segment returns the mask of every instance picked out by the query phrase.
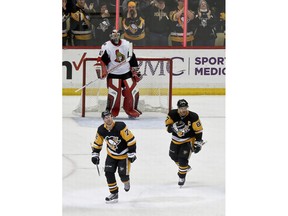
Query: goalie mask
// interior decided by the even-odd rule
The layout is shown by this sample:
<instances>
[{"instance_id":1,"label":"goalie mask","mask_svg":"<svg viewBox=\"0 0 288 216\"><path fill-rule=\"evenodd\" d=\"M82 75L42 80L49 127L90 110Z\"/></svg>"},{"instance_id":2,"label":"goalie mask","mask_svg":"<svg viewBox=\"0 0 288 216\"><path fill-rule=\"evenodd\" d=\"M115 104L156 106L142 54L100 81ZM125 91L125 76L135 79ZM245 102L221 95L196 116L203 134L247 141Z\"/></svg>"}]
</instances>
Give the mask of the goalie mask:
<instances>
[{"instance_id":1,"label":"goalie mask","mask_svg":"<svg viewBox=\"0 0 288 216\"><path fill-rule=\"evenodd\" d=\"M112 42L117 45L119 43L120 39L120 34L117 30L113 30L111 34L109 35Z\"/></svg>"}]
</instances>

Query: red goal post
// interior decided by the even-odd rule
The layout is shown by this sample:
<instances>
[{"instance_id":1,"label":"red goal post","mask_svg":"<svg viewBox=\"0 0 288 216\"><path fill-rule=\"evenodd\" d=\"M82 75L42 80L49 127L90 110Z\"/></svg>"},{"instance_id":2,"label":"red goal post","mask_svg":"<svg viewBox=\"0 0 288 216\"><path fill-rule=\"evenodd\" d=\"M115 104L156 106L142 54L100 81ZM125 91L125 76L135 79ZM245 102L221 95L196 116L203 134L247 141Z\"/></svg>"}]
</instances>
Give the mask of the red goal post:
<instances>
[{"instance_id":1,"label":"red goal post","mask_svg":"<svg viewBox=\"0 0 288 216\"><path fill-rule=\"evenodd\" d=\"M152 58L141 57L137 58L141 73L143 74L143 78L137 85L140 93L138 109L144 112L157 112L168 113L172 107L172 88L173 66L173 62L171 58ZM101 112L105 110L108 91L106 87L106 79L101 80L97 78L94 66L98 58L85 58L83 62L82 87L91 81L96 80L96 82L82 89L81 97L77 106L73 111L74 114L79 114L84 118L87 112ZM123 103L123 98L121 100ZM121 107L121 111L123 111Z\"/></svg>"}]
</instances>

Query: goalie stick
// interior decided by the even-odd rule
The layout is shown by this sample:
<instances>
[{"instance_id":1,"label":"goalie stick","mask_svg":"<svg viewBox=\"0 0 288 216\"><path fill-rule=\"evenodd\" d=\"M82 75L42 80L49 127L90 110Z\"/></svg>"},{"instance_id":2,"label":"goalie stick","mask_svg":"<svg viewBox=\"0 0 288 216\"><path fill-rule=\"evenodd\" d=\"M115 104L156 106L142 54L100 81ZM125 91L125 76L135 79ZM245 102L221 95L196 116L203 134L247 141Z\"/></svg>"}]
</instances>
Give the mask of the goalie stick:
<instances>
[{"instance_id":1,"label":"goalie stick","mask_svg":"<svg viewBox=\"0 0 288 216\"><path fill-rule=\"evenodd\" d=\"M108 74L121 66L125 63L130 61L131 57L129 57L123 61L116 66L112 68L107 71ZM98 78L96 79L91 81L85 85L80 88L74 91L77 92L88 86L92 84L98 80Z\"/></svg>"},{"instance_id":2,"label":"goalie stick","mask_svg":"<svg viewBox=\"0 0 288 216\"><path fill-rule=\"evenodd\" d=\"M128 57L123 61L116 66L112 68L107 71L108 74L113 71L117 69L119 67L123 65L124 63L129 62L132 56L133 52L133 45L130 41L129 46ZM85 85L80 88L74 91L77 92L83 89L92 84L98 80L98 78L96 79L91 81Z\"/></svg>"}]
</instances>

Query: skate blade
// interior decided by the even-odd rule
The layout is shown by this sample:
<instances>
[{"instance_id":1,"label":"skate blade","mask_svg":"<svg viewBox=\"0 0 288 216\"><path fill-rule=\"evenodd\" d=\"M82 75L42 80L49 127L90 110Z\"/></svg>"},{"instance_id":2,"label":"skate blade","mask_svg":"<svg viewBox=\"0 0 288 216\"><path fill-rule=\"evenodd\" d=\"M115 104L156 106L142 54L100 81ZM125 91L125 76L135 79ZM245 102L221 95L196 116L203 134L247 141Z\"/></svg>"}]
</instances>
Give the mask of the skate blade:
<instances>
[{"instance_id":1,"label":"skate blade","mask_svg":"<svg viewBox=\"0 0 288 216\"><path fill-rule=\"evenodd\" d=\"M106 204L111 204L118 203L118 199L113 199L115 200L107 201L106 200Z\"/></svg>"}]
</instances>

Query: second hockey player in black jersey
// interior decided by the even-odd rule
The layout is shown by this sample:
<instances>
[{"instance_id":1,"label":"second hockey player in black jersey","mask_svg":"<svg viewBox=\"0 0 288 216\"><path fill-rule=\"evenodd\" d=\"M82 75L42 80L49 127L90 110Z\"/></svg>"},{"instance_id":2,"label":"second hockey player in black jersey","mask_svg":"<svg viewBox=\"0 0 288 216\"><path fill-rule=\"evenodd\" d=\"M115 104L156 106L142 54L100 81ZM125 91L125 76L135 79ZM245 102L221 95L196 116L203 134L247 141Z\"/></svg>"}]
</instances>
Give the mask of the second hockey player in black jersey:
<instances>
[{"instance_id":1,"label":"second hockey player in black jersey","mask_svg":"<svg viewBox=\"0 0 288 216\"><path fill-rule=\"evenodd\" d=\"M202 134L203 128L198 115L194 112L188 110L188 103L185 99L180 99L177 104L178 109L173 109L168 113L167 118L165 122L168 133L172 133L172 139L170 145L169 155L174 162L178 165L178 173L179 179L178 184L180 187L184 185L187 172L192 168L188 164L190 156L192 152L197 153L201 150L203 143L202 138Z\"/></svg>"},{"instance_id":2,"label":"second hockey player in black jersey","mask_svg":"<svg viewBox=\"0 0 288 216\"><path fill-rule=\"evenodd\" d=\"M130 189L130 178L129 176L131 163L133 163L136 159L136 141L134 136L130 130L129 130L124 122L120 121L114 121L109 110L102 112L102 116L104 123L98 127L96 135L95 140L92 145L92 162L96 165L98 165L100 161L100 153L104 141L107 145L107 155L105 163L105 169L104 169L106 178L110 193L112 193L105 199L107 203L118 202L118 188L115 176L115 173L117 169L121 180L124 184L124 190L128 192Z\"/></svg>"}]
</instances>

